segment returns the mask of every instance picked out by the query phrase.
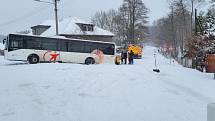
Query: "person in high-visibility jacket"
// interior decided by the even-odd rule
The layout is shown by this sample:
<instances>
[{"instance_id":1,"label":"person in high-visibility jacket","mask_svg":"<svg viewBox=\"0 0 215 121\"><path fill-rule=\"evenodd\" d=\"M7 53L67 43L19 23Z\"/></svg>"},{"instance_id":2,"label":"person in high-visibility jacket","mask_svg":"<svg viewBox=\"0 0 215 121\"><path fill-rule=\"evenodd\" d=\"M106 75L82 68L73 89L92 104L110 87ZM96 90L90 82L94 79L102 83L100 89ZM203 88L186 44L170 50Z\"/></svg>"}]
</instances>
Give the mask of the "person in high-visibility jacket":
<instances>
[{"instance_id":1,"label":"person in high-visibility jacket","mask_svg":"<svg viewBox=\"0 0 215 121\"><path fill-rule=\"evenodd\" d=\"M129 57L129 64L133 64L134 62L134 52L132 50L128 53Z\"/></svg>"},{"instance_id":2,"label":"person in high-visibility jacket","mask_svg":"<svg viewBox=\"0 0 215 121\"><path fill-rule=\"evenodd\" d=\"M116 65L120 65L121 60L121 56L120 55L116 55L115 59L115 63Z\"/></svg>"}]
</instances>

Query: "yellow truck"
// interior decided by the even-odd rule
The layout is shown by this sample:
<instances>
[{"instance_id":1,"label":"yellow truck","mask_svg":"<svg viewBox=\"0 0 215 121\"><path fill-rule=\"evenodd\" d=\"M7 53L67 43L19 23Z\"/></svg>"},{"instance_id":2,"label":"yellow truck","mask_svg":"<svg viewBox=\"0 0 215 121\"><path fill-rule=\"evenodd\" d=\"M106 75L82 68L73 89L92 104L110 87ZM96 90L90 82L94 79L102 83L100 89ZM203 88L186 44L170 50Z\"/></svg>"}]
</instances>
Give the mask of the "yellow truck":
<instances>
[{"instance_id":1,"label":"yellow truck","mask_svg":"<svg viewBox=\"0 0 215 121\"><path fill-rule=\"evenodd\" d=\"M117 53L115 59L115 63L116 65L120 65L121 63L121 53L123 49L123 48L127 48L128 53L132 50L134 54L134 59L141 59L143 55L142 49L143 51L143 46L135 44L130 44L124 47L122 47L122 46L117 48Z\"/></svg>"},{"instance_id":2,"label":"yellow truck","mask_svg":"<svg viewBox=\"0 0 215 121\"><path fill-rule=\"evenodd\" d=\"M128 52L130 52L132 50L134 53L134 58L137 59L141 59L142 57L142 52L143 46L135 44L129 44L128 47Z\"/></svg>"}]
</instances>

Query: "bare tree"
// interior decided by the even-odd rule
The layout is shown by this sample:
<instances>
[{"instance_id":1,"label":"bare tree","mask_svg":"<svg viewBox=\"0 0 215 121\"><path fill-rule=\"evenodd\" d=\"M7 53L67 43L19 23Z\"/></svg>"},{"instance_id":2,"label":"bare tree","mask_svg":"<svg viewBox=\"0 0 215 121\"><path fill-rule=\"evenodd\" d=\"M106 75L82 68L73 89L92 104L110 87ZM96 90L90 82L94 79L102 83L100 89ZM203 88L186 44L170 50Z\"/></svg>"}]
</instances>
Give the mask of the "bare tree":
<instances>
[{"instance_id":1,"label":"bare tree","mask_svg":"<svg viewBox=\"0 0 215 121\"><path fill-rule=\"evenodd\" d=\"M193 30L193 26L194 14L194 9L195 9L200 5L202 5L200 4L206 1L204 0L190 0L191 6L191 32Z\"/></svg>"},{"instance_id":2,"label":"bare tree","mask_svg":"<svg viewBox=\"0 0 215 121\"><path fill-rule=\"evenodd\" d=\"M146 22L147 24L147 16L148 10L145 6L145 4L141 1L143 0L124 0L123 4L120 7L117 11L115 10L110 10L106 12L102 11L98 12L93 16L92 21L94 24L102 28L110 31L116 34L118 40L126 42L125 41L133 43L137 43L144 38L145 38L147 31Z\"/></svg>"},{"instance_id":3,"label":"bare tree","mask_svg":"<svg viewBox=\"0 0 215 121\"><path fill-rule=\"evenodd\" d=\"M179 46L177 47L181 49L177 51L180 51L182 54L184 51L184 45L186 38L191 37L192 35L192 29L189 28L192 28L192 22L191 14L188 8L189 4L188 3L192 1L190 0L171 0L169 1L172 8L172 20L173 28L172 26L174 32L173 37L174 35L175 46Z\"/></svg>"},{"instance_id":4,"label":"bare tree","mask_svg":"<svg viewBox=\"0 0 215 121\"><path fill-rule=\"evenodd\" d=\"M106 26L107 22L107 17L106 12L102 11L98 11L100 12L96 12L94 16L92 18L92 22L96 25L104 29L106 29L107 25Z\"/></svg>"},{"instance_id":5,"label":"bare tree","mask_svg":"<svg viewBox=\"0 0 215 121\"><path fill-rule=\"evenodd\" d=\"M146 31L146 29L145 24L147 23L146 19L148 18L147 16L148 10L145 5L142 1L143 0L124 0L123 5L121 7L121 12L125 14L125 19L128 23L127 30L128 31L127 33L128 41L131 42L136 43L138 40L138 38L143 38L140 36L144 33L140 33L140 30L145 31Z\"/></svg>"}]
</instances>

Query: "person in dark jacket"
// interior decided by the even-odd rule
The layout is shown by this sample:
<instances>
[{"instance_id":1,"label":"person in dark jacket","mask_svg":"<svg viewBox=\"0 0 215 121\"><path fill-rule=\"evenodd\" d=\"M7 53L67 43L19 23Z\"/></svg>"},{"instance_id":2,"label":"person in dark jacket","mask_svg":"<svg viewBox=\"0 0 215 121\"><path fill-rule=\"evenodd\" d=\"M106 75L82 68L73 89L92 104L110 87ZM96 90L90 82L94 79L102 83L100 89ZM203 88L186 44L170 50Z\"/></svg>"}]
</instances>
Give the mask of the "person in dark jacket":
<instances>
[{"instance_id":1,"label":"person in dark jacket","mask_svg":"<svg viewBox=\"0 0 215 121\"><path fill-rule=\"evenodd\" d=\"M133 64L134 63L133 59L134 61L134 52L131 50L129 53L129 64Z\"/></svg>"},{"instance_id":2,"label":"person in dark jacket","mask_svg":"<svg viewBox=\"0 0 215 121\"><path fill-rule=\"evenodd\" d=\"M123 56L124 64L127 64L127 53L126 48L123 52Z\"/></svg>"},{"instance_id":3,"label":"person in dark jacket","mask_svg":"<svg viewBox=\"0 0 215 121\"><path fill-rule=\"evenodd\" d=\"M121 64L123 64L124 57L123 50L121 52Z\"/></svg>"}]
</instances>

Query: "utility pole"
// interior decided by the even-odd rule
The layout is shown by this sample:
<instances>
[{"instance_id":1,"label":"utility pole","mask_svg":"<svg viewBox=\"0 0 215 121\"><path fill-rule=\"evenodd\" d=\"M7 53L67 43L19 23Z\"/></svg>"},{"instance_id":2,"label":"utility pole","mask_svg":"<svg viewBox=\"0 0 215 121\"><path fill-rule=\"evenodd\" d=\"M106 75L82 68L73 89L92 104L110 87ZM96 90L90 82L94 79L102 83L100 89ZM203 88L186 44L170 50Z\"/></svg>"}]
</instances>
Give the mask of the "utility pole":
<instances>
[{"instance_id":1,"label":"utility pole","mask_svg":"<svg viewBox=\"0 0 215 121\"><path fill-rule=\"evenodd\" d=\"M34 0L34 1L46 3L55 5L54 6L55 16L56 30L56 35L59 35L58 24L58 7L57 9L58 5L57 7L57 2L61 0L54 0L54 4L53 2L44 1L40 0Z\"/></svg>"},{"instance_id":2,"label":"utility pole","mask_svg":"<svg viewBox=\"0 0 215 121\"><path fill-rule=\"evenodd\" d=\"M54 7L55 12L55 16L56 26L56 35L59 35L58 24L58 12L57 5L57 1L60 1L58 0L54 0L54 4L55 8Z\"/></svg>"},{"instance_id":3,"label":"utility pole","mask_svg":"<svg viewBox=\"0 0 215 121\"><path fill-rule=\"evenodd\" d=\"M193 35L193 18L194 6L194 0L191 0L191 10L192 8L191 17L191 35Z\"/></svg>"},{"instance_id":4,"label":"utility pole","mask_svg":"<svg viewBox=\"0 0 215 121\"><path fill-rule=\"evenodd\" d=\"M197 35L197 24L198 26L197 18L198 20L197 15L197 9L195 9L195 35Z\"/></svg>"}]
</instances>

